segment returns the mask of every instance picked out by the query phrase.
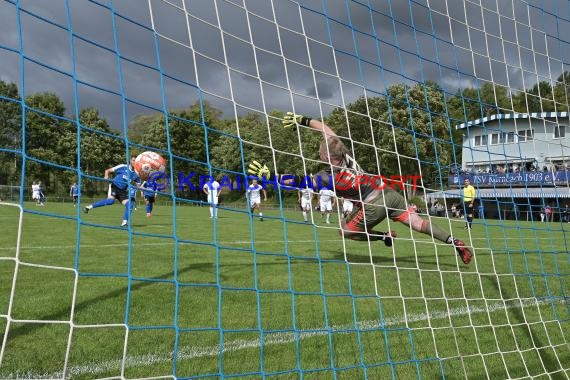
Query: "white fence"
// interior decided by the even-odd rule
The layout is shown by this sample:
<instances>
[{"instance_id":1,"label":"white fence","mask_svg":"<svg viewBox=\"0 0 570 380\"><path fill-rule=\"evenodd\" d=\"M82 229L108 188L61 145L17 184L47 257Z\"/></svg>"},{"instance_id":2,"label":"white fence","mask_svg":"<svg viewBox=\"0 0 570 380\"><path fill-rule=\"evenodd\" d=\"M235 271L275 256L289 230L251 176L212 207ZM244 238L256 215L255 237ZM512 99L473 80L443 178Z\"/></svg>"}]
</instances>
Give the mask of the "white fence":
<instances>
[{"instance_id":1,"label":"white fence","mask_svg":"<svg viewBox=\"0 0 570 380\"><path fill-rule=\"evenodd\" d=\"M19 201L20 197L20 192L21 186L1 185L0 186L0 200L5 201L15 202ZM30 197L31 199L31 194Z\"/></svg>"}]
</instances>

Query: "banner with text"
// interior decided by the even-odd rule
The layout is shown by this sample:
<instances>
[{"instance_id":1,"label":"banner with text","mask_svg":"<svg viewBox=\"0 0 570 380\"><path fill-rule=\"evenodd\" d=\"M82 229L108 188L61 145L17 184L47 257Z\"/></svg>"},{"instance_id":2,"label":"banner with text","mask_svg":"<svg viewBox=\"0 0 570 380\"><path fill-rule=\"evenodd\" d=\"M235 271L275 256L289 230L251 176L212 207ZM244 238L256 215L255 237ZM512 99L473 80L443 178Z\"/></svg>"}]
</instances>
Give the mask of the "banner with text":
<instances>
[{"instance_id":1,"label":"banner with text","mask_svg":"<svg viewBox=\"0 0 570 380\"><path fill-rule=\"evenodd\" d=\"M468 174L449 176L449 186L460 186L466 178L470 179L471 183L478 186L495 186L517 184L523 185L527 184L538 185L558 185L568 183L570 180L570 171L561 171L549 172L525 172L515 173L493 174Z\"/></svg>"}]
</instances>

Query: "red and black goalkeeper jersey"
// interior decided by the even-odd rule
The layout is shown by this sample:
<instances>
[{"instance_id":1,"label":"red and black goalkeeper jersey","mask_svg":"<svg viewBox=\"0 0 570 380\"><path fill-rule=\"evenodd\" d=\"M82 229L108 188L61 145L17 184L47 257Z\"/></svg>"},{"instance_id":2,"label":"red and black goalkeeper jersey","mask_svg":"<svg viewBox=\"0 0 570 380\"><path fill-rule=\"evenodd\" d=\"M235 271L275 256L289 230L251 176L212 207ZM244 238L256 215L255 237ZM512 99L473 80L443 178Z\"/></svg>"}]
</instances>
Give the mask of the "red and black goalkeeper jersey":
<instances>
[{"instance_id":1,"label":"red and black goalkeeper jersey","mask_svg":"<svg viewBox=\"0 0 570 380\"><path fill-rule=\"evenodd\" d=\"M364 200L375 191L381 190L385 187L380 175L372 175L364 173L356 161L346 154L341 166L333 166L317 173L317 186L320 188L327 187L334 190L337 196L356 201L360 201Z\"/></svg>"}]
</instances>

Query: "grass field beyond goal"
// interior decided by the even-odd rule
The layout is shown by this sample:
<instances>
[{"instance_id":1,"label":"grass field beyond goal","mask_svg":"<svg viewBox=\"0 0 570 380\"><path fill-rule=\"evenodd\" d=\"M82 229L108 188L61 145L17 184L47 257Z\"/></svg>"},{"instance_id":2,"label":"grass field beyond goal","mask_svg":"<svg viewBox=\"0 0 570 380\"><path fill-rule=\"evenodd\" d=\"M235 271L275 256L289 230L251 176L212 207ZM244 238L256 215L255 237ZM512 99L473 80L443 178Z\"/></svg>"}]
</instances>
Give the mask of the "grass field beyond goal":
<instances>
[{"instance_id":1,"label":"grass field beyond goal","mask_svg":"<svg viewBox=\"0 0 570 380\"><path fill-rule=\"evenodd\" d=\"M263 223L243 210L222 210L214 223L206 207L156 205L153 217L147 220L143 204L134 212L130 229L119 228L124 208L118 204L81 214L70 204L47 204L44 208L25 203L19 253L17 247L19 208L0 205L0 328L2 347L0 378L150 378L165 377L214 379L223 377L292 379L481 378L568 378L570 358L570 267L567 240L570 224L477 220L472 231L465 231L463 220L431 219L474 248L474 261L467 267L457 258L452 247L409 232L403 225L383 222L379 230L394 229L400 234L392 249L379 242L372 243L345 241L337 234L338 216L334 213L328 226L316 212L313 216L315 224L303 224L300 212L266 211Z\"/></svg>"}]
</instances>

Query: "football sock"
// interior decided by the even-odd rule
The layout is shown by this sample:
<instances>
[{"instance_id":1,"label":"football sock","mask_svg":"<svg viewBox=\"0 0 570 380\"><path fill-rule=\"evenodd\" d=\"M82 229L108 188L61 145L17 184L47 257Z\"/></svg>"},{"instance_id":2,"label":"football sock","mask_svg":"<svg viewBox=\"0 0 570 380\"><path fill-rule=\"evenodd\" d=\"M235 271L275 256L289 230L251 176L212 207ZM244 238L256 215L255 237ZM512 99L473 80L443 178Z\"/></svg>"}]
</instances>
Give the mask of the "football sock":
<instances>
[{"instance_id":1,"label":"football sock","mask_svg":"<svg viewBox=\"0 0 570 380\"><path fill-rule=\"evenodd\" d=\"M106 198L108 199L101 200L91 205L91 208L95 208L104 206L113 205L115 201L115 200L111 198Z\"/></svg>"},{"instance_id":2,"label":"football sock","mask_svg":"<svg viewBox=\"0 0 570 380\"><path fill-rule=\"evenodd\" d=\"M303 211L303 217L306 222L307 220L307 212L305 211Z\"/></svg>"},{"instance_id":3,"label":"football sock","mask_svg":"<svg viewBox=\"0 0 570 380\"><path fill-rule=\"evenodd\" d=\"M442 228L435 224L430 223L428 220L422 220L421 229L420 227L419 231L429 236L433 236L437 240L451 244L449 240L450 236L448 231L443 230Z\"/></svg>"},{"instance_id":4,"label":"football sock","mask_svg":"<svg viewBox=\"0 0 570 380\"><path fill-rule=\"evenodd\" d=\"M132 211L133 207L131 207L131 203L129 200L125 205L124 220L128 220L129 218L130 212Z\"/></svg>"}]
</instances>

